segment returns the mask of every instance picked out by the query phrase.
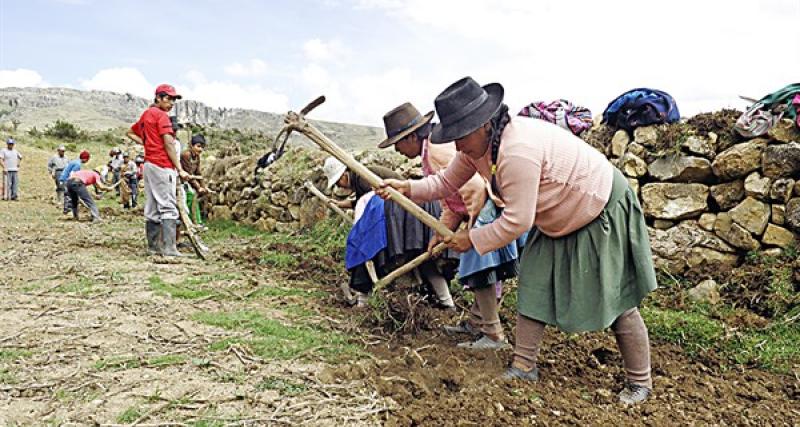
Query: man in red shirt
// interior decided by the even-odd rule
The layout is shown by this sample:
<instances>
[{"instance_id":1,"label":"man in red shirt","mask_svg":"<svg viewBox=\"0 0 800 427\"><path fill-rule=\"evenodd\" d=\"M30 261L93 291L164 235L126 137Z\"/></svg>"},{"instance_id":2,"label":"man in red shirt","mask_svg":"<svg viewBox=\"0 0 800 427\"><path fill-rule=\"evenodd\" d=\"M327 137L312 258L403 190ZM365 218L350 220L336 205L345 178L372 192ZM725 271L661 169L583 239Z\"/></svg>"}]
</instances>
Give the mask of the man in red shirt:
<instances>
[{"instance_id":1,"label":"man in red shirt","mask_svg":"<svg viewBox=\"0 0 800 427\"><path fill-rule=\"evenodd\" d=\"M90 193L87 189L87 186L92 185L103 191L111 191L114 187L105 186L102 182L99 173L93 170L80 170L72 172L66 182L66 189L72 202L71 206L74 219L79 220L78 208L79 210L78 201L81 200L90 211L93 218L92 221L97 222L101 221L98 209Z\"/></svg>"},{"instance_id":2,"label":"man in red shirt","mask_svg":"<svg viewBox=\"0 0 800 427\"><path fill-rule=\"evenodd\" d=\"M181 256L177 250L175 238L179 215L176 198L176 184L178 176L185 180L189 176L183 170L175 146L175 135L167 112L171 110L175 101L181 98L172 85L163 84L156 87L154 103L143 113L138 122L134 124L126 135L137 143L144 146L145 155L144 176L146 201L144 211L146 219L146 233L149 252L166 256Z\"/></svg>"}]
</instances>

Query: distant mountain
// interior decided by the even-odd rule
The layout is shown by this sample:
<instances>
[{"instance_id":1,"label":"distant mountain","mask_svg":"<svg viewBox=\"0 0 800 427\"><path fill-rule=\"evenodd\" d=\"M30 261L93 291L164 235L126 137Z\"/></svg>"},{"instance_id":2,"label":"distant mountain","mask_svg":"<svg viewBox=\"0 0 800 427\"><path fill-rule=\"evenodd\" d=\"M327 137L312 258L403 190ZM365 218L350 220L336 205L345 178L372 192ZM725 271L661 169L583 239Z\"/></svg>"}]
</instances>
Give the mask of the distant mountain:
<instances>
[{"instance_id":1,"label":"distant mountain","mask_svg":"<svg viewBox=\"0 0 800 427\"><path fill-rule=\"evenodd\" d=\"M101 130L131 126L151 101L134 95L102 91L86 91L63 88L0 88L0 125L7 128L11 127L13 122L18 122L18 129L24 131L34 127L42 129L59 119L67 121L87 130ZM242 109L212 108L198 101L182 100L177 103L171 114L176 114L181 123L193 123L207 126L212 125L220 128L261 131L269 135L276 135L283 124L281 114ZM385 136L382 128L312 120L313 124L335 142L351 150L374 148ZM293 140L303 141L303 137L293 136Z\"/></svg>"}]
</instances>

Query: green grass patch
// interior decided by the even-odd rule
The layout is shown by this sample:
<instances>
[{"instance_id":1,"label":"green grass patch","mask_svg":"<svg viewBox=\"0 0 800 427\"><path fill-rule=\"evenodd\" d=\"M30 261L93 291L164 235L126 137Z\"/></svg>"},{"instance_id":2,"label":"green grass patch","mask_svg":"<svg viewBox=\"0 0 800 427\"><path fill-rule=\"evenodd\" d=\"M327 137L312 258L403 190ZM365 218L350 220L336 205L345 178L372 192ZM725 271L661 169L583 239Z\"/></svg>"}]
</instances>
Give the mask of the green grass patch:
<instances>
[{"instance_id":1,"label":"green grass patch","mask_svg":"<svg viewBox=\"0 0 800 427\"><path fill-rule=\"evenodd\" d=\"M184 364L187 360L186 356L182 355L163 355L152 358L145 361L145 365L149 367L163 367L167 366Z\"/></svg>"},{"instance_id":2,"label":"green grass patch","mask_svg":"<svg viewBox=\"0 0 800 427\"><path fill-rule=\"evenodd\" d=\"M228 281L238 279L240 276L236 273L219 273L215 274L209 274L197 276L191 276L187 278L183 281L183 284L188 285L199 285L206 284L214 282L223 281Z\"/></svg>"},{"instance_id":3,"label":"green grass patch","mask_svg":"<svg viewBox=\"0 0 800 427\"><path fill-rule=\"evenodd\" d=\"M151 276L148 280L150 288L157 293L175 298L184 299L198 299L210 297L219 297L220 295L215 291L207 289L197 289L190 287L192 285L178 285L167 283L157 276Z\"/></svg>"},{"instance_id":4,"label":"green grass patch","mask_svg":"<svg viewBox=\"0 0 800 427\"><path fill-rule=\"evenodd\" d=\"M292 234L263 232L253 227L228 220L216 220L208 223L209 231L204 234L204 238L209 241L215 241L232 238L258 238L259 242L263 244L263 251L260 263L284 269L298 267L300 260L329 257L341 262L343 257L348 227L344 227L338 219L329 218L315 224L311 229Z\"/></svg>"},{"instance_id":5,"label":"green grass patch","mask_svg":"<svg viewBox=\"0 0 800 427\"><path fill-rule=\"evenodd\" d=\"M144 360L134 356L114 356L102 359L94 363L94 369L99 371L112 370L119 370L132 369L142 367L151 367L156 368L182 364L188 362L186 356L180 355L160 355Z\"/></svg>"},{"instance_id":6,"label":"green grass patch","mask_svg":"<svg viewBox=\"0 0 800 427\"><path fill-rule=\"evenodd\" d=\"M264 253L259 261L260 264L268 265L280 269L292 268L298 266L298 261L295 255L286 253L269 250Z\"/></svg>"},{"instance_id":7,"label":"green grass patch","mask_svg":"<svg viewBox=\"0 0 800 427\"><path fill-rule=\"evenodd\" d=\"M266 318L258 313L246 311L230 312L229 313L209 312L199 313L193 316L196 321L230 330L248 330L254 337L246 339L238 338L230 338L210 345L212 350L224 350L235 344L240 343L246 345L256 354L265 359L284 360L315 355L331 361L350 356L356 355L359 351L358 347L350 343L345 336L336 332L316 327L286 325L278 321Z\"/></svg>"},{"instance_id":8,"label":"green grass patch","mask_svg":"<svg viewBox=\"0 0 800 427\"><path fill-rule=\"evenodd\" d=\"M791 373L793 367L800 363L800 329L797 325L781 324L775 324L759 330L752 329L736 335L726 342L726 354L730 355L737 363L757 366L784 373Z\"/></svg>"},{"instance_id":9,"label":"green grass patch","mask_svg":"<svg viewBox=\"0 0 800 427\"><path fill-rule=\"evenodd\" d=\"M277 298L288 297L315 298L323 298L327 295L325 292L317 290L307 289L296 287L291 288L274 286L265 286L254 292L248 298L269 297Z\"/></svg>"},{"instance_id":10,"label":"green grass patch","mask_svg":"<svg viewBox=\"0 0 800 427\"><path fill-rule=\"evenodd\" d=\"M256 228L230 220L212 220L207 225L209 229L203 235L203 239L209 242L233 238L243 238L256 237L264 234Z\"/></svg>"},{"instance_id":11,"label":"green grass patch","mask_svg":"<svg viewBox=\"0 0 800 427\"><path fill-rule=\"evenodd\" d=\"M691 355L695 355L700 351L714 347L724 335L725 331L724 324L720 321L709 318L703 314L698 313L677 311L649 307L642 309L641 313L650 332L654 336L680 345Z\"/></svg>"},{"instance_id":12,"label":"green grass patch","mask_svg":"<svg viewBox=\"0 0 800 427\"><path fill-rule=\"evenodd\" d=\"M295 396L307 390L307 386L274 376L270 376L263 379L260 383L255 386L258 391L274 390L278 391L283 396Z\"/></svg>"},{"instance_id":13,"label":"green grass patch","mask_svg":"<svg viewBox=\"0 0 800 427\"><path fill-rule=\"evenodd\" d=\"M119 423L126 424L130 424L134 422L140 418L143 414L141 408L137 406L131 406L119 415L116 420Z\"/></svg>"},{"instance_id":14,"label":"green grass patch","mask_svg":"<svg viewBox=\"0 0 800 427\"><path fill-rule=\"evenodd\" d=\"M94 364L94 369L99 371L112 370L119 370L137 368L142 365L139 358L131 356L113 356L96 361Z\"/></svg>"},{"instance_id":15,"label":"green grass patch","mask_svg":"<svg viewBox=\"0 0 800 427\"><path fill-rule=\"evenodd\" d=\"M54 289L55 292L66 293L71 293L81 295L88 295L93 293L97 291L97 284L90 279L85 277L81 277L78 281L62 285Z\"/></svg>"},{"instance_id":16,"label":"green grass patch","mask_svg":"<svg viewBox=\"0 0 800 427\"><path fill-rule=\"evenodd\" d=\"M15 374L11 371L6 368L0 367L0 384L18 384L19 380Z\"/></svg>"},{"instance_id":17,"label":"green grass patch","mask_svg":"<svg viewBox=\"0 0 800 427\"><path fill-rule=\"evenodd\" d=\"M7 348L5 349L0 349L0 361L13 361L29 357L33 354L30 350L11 348Z\"/></svg>"},{"instance_id":18,"label":"green grass patch","mask_svg":"<svg viewBox=\"0 0 800 427\"><path fill-rule=\"evenodd\" d=\"M783 373L790 373L795 365L800 364L800 327L795 323L788 323L781 320L775 320L765 327L746 327L735 330L727 327L725 323L716 317L725 317L725 313L733 313L736 309L726 306L712 306L696 304L683 311L652 307L646 307L641 310L642 315L649 330L651 337L680 345L688 355L693 357L708 351L713 351L734 363L748 365Z\"/></svg>"}]
</instances>

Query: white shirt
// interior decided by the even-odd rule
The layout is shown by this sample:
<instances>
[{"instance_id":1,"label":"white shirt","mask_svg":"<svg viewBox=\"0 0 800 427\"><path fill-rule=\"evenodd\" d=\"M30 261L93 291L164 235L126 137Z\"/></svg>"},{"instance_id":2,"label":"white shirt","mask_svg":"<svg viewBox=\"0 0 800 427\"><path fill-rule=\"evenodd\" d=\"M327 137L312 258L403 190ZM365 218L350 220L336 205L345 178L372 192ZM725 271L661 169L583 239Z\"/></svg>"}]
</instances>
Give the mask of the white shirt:
<instances>
[{"instance_id":1,"label":"white shirt","mask_svg":"<svg viewBox=\"0 0 800 427\"><path fill-rule=\"evenodd\" d=\"M0 153L0 159L4 161L5 170L11 172L19 170L19 164L22 157L21 153L14 149L10 150L5 147Z\"/></svg>"}]
</instances>

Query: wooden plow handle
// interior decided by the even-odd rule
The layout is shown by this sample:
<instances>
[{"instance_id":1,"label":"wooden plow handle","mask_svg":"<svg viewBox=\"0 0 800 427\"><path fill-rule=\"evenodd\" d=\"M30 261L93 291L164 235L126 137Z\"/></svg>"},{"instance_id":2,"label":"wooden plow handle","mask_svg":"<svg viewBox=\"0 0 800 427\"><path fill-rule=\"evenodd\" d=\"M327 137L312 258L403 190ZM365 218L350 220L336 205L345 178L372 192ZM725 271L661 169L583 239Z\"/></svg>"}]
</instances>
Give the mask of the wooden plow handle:
<instances>
[{"instance_id":1,"label":"wooden plow handle","mask_svg":"<svg viewBox=\"0 0 800 427\"><path fill-rule=\"evenodd\" d=\"M325 101L325 96L320 96L303 108L299 114L292 111L288 112L284 119L285 126L281 130L277 138L286 133L286 139L293 130L301 133L325 151L340 161L375 188L381 187L384 183L382 179L350 155L307 121L304 116ZM452 237L454 233L448 228L415 203L393 188L387 186L391 199L416 218L445 238ZM432 253L425 252L410 262L396 269L382 279L376 281L374 275L370 274L375 285L373 291L376 291L390 283L397 278L419 266L431 257ZM307 188L316 196L322 195L323 200L329 199L312 185L306 183ZM446 243L440 243L433 249L433 255L446 249ZM335 205L326 202L331 208ZM311 188L318 191L315 193Z\"/></svg>"}]
</instances>

